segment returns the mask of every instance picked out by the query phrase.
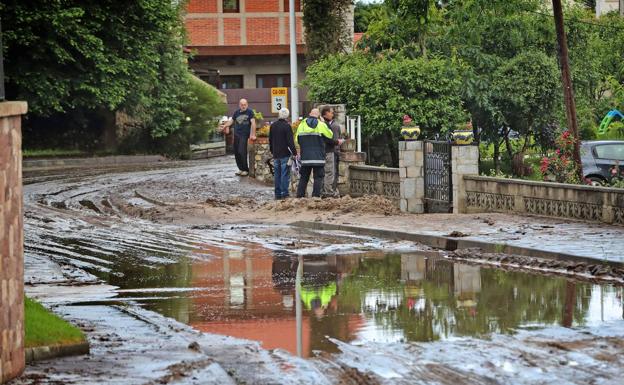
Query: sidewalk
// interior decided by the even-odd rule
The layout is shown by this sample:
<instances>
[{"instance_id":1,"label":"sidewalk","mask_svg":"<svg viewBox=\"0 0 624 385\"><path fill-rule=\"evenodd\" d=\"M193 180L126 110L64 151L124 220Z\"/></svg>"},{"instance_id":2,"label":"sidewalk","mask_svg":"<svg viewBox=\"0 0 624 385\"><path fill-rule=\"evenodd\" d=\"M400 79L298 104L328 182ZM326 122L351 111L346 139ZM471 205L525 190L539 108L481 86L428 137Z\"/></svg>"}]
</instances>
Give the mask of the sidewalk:
<instances>
[{"instance_id":1,"label":"sidewalk","mask_svg":"<svg viewBox=\"0 0 624 385\"><path fill-rule=\"evenodd\" d=\"M315 223L318 228L321 224L340 225L343 230L407 239L418 241L442 248L450 246L454 248L481 247L485 246L493 251L522 254L533 252L532 256L550 258L579 258L618 263L624 263L624 227L576 221L569 221L540 217L492 213L488 214L432 214L414 215L406 214L395 216L329 217Z\"/></svg>"}]
</instances>

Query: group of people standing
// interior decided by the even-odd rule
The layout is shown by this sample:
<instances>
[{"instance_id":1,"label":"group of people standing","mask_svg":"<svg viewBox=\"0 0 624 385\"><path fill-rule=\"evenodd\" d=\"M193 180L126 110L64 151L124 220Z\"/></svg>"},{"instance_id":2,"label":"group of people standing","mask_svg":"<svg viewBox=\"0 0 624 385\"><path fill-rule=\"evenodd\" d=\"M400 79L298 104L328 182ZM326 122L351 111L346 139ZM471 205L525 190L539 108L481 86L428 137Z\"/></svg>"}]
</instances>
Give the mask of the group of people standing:
<instances>
[{"instance_id":1,"label":"group of people standing","mask_svg":"<svg viewBox=\"0 0 624 385\"><path fill-rule=\"evenodd\" d=\"M293 162L300 163L299 173L300 177L296 193L297 198L305 197L308 183L312 175L313 181L312 197L338 197L338 159L339 149L344 140L340 138L341 131L339 125L334 119L334 110L329 106L325 106L320 109L316 108L311 110L308 117L300 122L297 128L296 134L293 134L292 127L288 120L290 113L285 107L278 112L278 120L271 125L269 133L269 145L274 164L275 199L284 199L289 197L290 174ZM219 127L227 134L230 127L234 125L234 151L237 165L239 170L236 174L242 176L249 175L249 170L247 158L247 139L255 140L256 128L255 120L246 100L242 98L239 103L239 108L229 120ZM299 144L299 153L296 144Z\"/></svg>"}]
</instances>

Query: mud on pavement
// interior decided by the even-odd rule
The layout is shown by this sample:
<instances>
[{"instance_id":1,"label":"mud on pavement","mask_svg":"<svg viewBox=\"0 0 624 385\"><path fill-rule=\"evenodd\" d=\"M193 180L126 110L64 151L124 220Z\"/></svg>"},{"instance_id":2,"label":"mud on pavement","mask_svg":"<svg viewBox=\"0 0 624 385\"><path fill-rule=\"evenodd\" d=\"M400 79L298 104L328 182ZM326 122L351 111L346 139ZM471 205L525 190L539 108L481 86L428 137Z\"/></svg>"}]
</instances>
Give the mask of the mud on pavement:
<instances>
[{"instance_id":1,"label":"mud on pavement","mask_svg":"<svg viewBox=\"0 0 624 385\"><path fill-rule=\"evenodd\" d=\"M376 222L377 218L400 217L392 203L379 197L272 202L272 188L233 176L232 159L224 158L172 168L84 175L59 175L25 186L26 291L84 329L92 346L92 355L35 363L16 384L52 383L171 384L241 383L250 384L350 384L587 383L617 384L624 373L622 286L494 269L483 269L478 265L455 263L442 253L417 244L384 240L338 232L328 233L292 228L286 224L296 219Z\"/></svg>"}]
</instances>

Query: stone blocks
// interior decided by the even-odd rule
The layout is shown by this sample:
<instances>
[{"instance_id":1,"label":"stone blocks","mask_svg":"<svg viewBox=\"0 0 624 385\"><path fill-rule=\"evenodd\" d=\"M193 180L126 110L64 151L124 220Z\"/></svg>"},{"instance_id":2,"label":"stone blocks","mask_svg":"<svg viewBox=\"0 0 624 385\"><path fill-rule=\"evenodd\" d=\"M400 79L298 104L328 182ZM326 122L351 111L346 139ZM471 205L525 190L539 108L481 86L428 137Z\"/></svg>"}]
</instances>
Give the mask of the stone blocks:
<instances>
[{"instance_id":1,"label":"stone blocks","mask_svg":"<svg viewBox=\"0 0 624 385\"><path fill-rule=\"evenodd\" d=\"M478 146L471 146L453 146L451 150L452 183L453 189L453 213L462 213L466 212L466 189L465 187L464 176L478 176L479 172L479 166L478 162L479 158L479 150Z\"/></svg>"},{"instance_id":2,"label":"stone blocks","mask_svg":"<svg viewBox=\"0 0 624 385\"><path fill-rule=\"evenodd\" d=\"M417 213L424 213L424 183L423 142L419 141L399 141L399 165L400 187L400 207L402 212Z\"/></svg>"},{"instance_id":3,"label":"stone blocks","mask_svg":"<svg viewBox=\"0 0 624 385\"><path fill-rule=\"evenodd\" d=\"M21 150L21 115L25 114L27 109L26 102L2 102L0 108L0 262L0 382L5 382L21 374L25 364L24 346L23 263L23 224Z\"/></svg>"}]
</instances>

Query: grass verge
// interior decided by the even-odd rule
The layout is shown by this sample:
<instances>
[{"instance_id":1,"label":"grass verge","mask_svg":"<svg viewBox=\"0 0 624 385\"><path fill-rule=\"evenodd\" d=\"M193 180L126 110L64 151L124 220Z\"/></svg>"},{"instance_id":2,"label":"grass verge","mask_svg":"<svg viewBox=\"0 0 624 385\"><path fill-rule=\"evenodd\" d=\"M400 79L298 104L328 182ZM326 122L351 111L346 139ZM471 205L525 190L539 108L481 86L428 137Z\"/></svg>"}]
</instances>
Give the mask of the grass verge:
<instances>
[{"instance_id":1,"label":"grass verge","mask_svg":"<svg viewBox=\"0 0 624 385\"><path fill-rule=\"evenodd\" d=\"M85 341L85 337L82 331L49 311L39 303L29 298L25 298L25 346L28 348L33 347L72 344L80 343Z\"/></svg>"}]
</instances>

